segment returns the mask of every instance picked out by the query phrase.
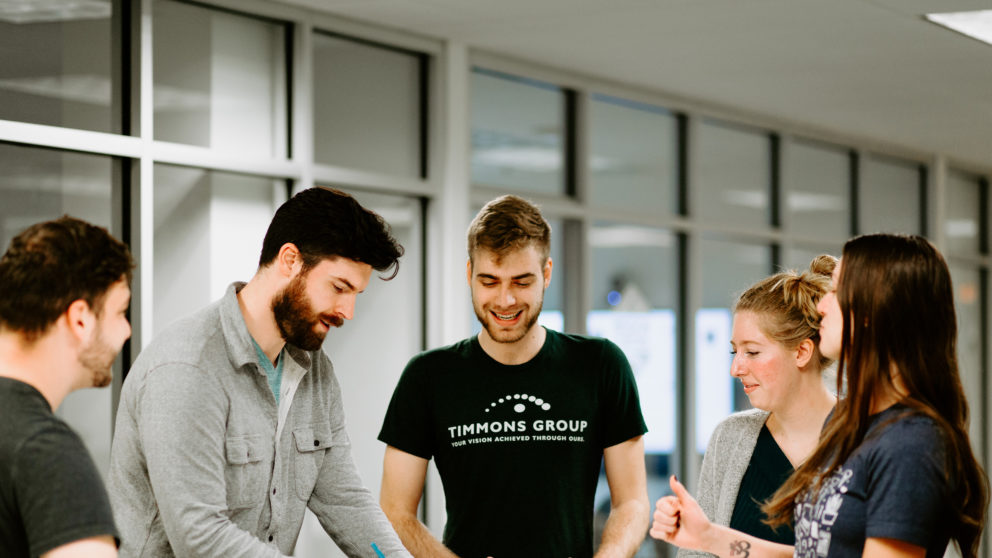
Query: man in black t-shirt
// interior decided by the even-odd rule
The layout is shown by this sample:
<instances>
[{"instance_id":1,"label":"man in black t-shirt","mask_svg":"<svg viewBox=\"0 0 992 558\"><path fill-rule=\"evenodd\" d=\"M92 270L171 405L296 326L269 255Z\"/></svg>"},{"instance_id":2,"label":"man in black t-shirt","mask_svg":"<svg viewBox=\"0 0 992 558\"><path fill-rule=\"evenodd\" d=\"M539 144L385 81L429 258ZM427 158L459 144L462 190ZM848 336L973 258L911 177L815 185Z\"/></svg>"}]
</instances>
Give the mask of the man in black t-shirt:
<instances>
[{"instance_id":1,"label":"man in black t-shirt","mask_svg":"<svg viewBox=\"0 0 992 558\"><path fill-rule=\"evenodd\" d=\"M486 204L469 227L467 272L475 312L483 327L478 336L416 356L409 362L393 394L379 438L387 444L381 494L381 506L412 555L472 558L588 558L593 556L593 504L600 466L604 459L611 495L611 511L596 556L633 556L645 536L649 515L642 437L646 430L630 365L618 347L607 340L554 332L537 325L545 291L551 279L550 228L535 206L517 196L504 196ZM437 541L416 517L428 463L433 457L440 473L446 500L447 520L442 541Z\"/></svg>"},{"instance_id":2,"label":"man in black t-shirt","mask_svg":"<svg viewBox=\"0 0 992 558\"><path fill-rule=\"evenodd\" d=\"M90 386L103 387L111 383L111 366L131 330L126 315L130 297L129 285L133 264L127 247L109 235L106 230L68 216L34 225L15 237L0 261L0 403L4 420L0 422L0 556L6 558L83 556L101 558L116 556L116 531L109 501L99 474L81 439L67 424L52 413L72 390Z\"/></svg>"}]
</instances>

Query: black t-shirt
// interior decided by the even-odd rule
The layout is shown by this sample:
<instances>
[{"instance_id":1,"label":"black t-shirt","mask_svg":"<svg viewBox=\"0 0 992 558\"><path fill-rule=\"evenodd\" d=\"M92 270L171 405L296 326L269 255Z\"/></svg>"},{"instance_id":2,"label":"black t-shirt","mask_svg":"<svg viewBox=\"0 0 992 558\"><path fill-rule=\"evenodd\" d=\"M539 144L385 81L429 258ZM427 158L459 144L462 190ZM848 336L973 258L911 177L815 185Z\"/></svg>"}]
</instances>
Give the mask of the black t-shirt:
<instances>
[{"instance_id":1,"label":"black t-shirt","mask_svg":"<svg viewBox=\"0 0 992 558\"><path fill-rule=\"evenodd\" d=\"M3 411L3 419L0 423L0 556L11 558L36 556L68 543L87 538L105 535L118 536L108 498L99 474L81 439L66 423L53 414L47 401L34 387L16 380L0 377L0 407Z\"/></svg>"},{"instance_id":2,"label":"black t-shirt","mask_svg":"<svg viewBox=\"0 0 992 558\"><path fill-rule=\"evenodd\" d=\"M866 538L890 538L926 548L927 558L943 557L949 538L949 527L946 520L950 490L945 474L946 452L943 433L931 418L910 414L906 406L895 405L873 416L864 441L835 473L826 479L815 495L810 491L797 500L794 517L796 543L795 557L861 557Z\"/></svg>"},{"instance_id":3,"label":"black t-shirt","mask_svg":"<svg viewBox=\"0 0 992 558\"><path fill-rule=\"evenodd\" d=\"M774 529L761 521L766 517L760 508L761 504L772 496L794 471L791 463L779 447L767 426L763 425L756 442L750 462L741 482L729 527L762 539L789 545L794 545L794 535L792 530L787 524Z\"/></svg>"},{"instance_id":4,"label":"black t-shirt","mask_svg":"<svg viewBox=\"0 0 992 558\"><path fill-rule=\"evenodd\" d=\"M604 449L646 433L633 376L627 359L616 345L606 340L549 331L543 347L531 361L518 365L501 365L486 354L475 337L415 356L406 367L391 401L378 439L405 452L436 461L446 496L447 518L443 542L462 558L497 557L586 558L592 555L594 497Z\"/></svg>"}]
</instances>

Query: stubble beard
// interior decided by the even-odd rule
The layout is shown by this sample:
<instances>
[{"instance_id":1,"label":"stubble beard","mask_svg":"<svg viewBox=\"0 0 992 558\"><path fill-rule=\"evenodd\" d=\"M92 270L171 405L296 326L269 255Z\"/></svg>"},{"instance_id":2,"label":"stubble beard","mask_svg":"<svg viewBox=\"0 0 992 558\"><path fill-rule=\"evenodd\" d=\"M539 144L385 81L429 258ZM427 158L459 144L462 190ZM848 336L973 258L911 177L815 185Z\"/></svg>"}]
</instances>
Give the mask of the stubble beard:
<instances>
[{"instance_id":1,"label":"stubble beard","mask_svg":"<svg viewBox=\"0 0 992 558\"><path fill-rule=\"evenodd\" d=\"M81 350L78 359L81 366L91 374L91 387L106 387L111 383L113 376L112 367L118 351L106 343L98 330L93 340Z\"/></svg>"},{"instance_id":2,"label":"stubble beard","mask_svg":"<svg viewBox=\"0 0 992 558\"><path fill-rule=\"evenodd\" d=\"M536 311L526 314L526 320L518 334L515 330L501 331L498 327L491 323L492 317L488 310L479 308L474 305L475 314L480 323L492 340L498 343L504 343L509 344L518 342L522 339L530 332L537 322L543 307L543 294L541 298L537 303L535 307ZM525 311L530 310L529 306Z\"/></svg>"},{"instance_id":3,"label":"stubble beard","mask_svg":"<svg viewBox=\"0 0 992 558\"><path fill-rule=\"evenodd\" d=\"M315 330L322 318L334 327L340 327L344 322L339 316L321 316L313 311L311 301L306 293L305 274L301 273L292 279L284 289L274 296L271 305L276 324L284 340L288 343L307 351L314 351L320 349L327 334Z\"/></svg>"}]
</instances>

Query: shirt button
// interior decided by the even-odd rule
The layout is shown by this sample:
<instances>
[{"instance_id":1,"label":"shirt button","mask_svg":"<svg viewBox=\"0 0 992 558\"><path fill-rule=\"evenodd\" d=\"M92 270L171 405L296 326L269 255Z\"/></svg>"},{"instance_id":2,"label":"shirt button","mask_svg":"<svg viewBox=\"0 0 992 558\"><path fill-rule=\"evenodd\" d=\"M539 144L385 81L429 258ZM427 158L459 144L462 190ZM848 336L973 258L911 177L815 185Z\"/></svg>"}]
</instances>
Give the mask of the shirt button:
<instances>
[{"instance_id":1,"label":"shirt button","mask_svg":"<svg viewBox=\"0 0 992 558\"><path fill-rule=\"evenodd\" d=\"M273 536L271 535L268 536L268 540L269 542L273 541Z\"/></svg>"},{"instance_id":2,"label":"shirt button","mask_svg":"<svg viewBox=\"0 0 992 558\"><path fill-rule=\"evenodd\" d=\"M277 489L275 488L273 488L272 493L274 496L276 493Z\"/></svg>"},{"instance_id":3,"label":"shirt button","mask_svg":"<svg viewBox=\"0 0 992 558\"><path fill-rule=\"evenodd\" d=\"M320 443L319 440L314 440L313 445L316 447L318 447Z\"/></svg>"}]
</instances>

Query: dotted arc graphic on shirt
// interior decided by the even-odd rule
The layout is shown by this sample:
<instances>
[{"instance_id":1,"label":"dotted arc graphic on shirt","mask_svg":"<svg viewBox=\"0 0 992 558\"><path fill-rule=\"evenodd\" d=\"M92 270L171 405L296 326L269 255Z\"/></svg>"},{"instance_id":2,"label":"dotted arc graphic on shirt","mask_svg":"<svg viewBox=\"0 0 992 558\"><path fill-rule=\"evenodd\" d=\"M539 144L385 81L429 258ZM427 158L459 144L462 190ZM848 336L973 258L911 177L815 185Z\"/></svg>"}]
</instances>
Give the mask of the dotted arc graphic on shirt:
<instances>
[{"instance_id":1,"label":"dotted arc graphic on shirt","mask_svg":"<svg viewBox=\"0 0 992 558\"><path fill-rule=\"evenodd\" d=\"M518 394L508 395L490 403L489 407L485 408L484 412L489 413L491 409L494 409L501 405L507 404L512 405L512 409L518 413L522 413L527 410L528 404L537 409L548 411L551 409L551 404L532 394Z\"/></svg>"}]
</instances>

